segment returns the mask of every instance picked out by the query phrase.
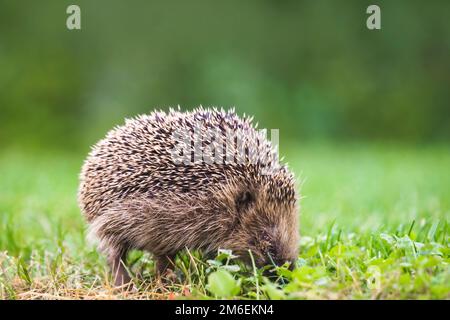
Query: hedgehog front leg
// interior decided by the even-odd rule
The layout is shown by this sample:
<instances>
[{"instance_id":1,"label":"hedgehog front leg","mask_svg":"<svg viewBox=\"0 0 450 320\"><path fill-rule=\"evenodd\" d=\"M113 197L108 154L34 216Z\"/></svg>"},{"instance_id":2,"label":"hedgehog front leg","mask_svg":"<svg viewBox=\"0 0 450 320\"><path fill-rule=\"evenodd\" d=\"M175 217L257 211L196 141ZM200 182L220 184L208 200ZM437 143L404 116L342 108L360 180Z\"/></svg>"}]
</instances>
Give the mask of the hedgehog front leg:
<instances>
[{"instance_id":1,"label":"hedgehog front leg","mask_svg":"<svg viewBox=\"0 0 450 320\"><path fill-rule=\"evenodd\" d=\"M115 286L122 286L131 282L131 278L129 275L125 265L127 250L123 249L110 249L108 256L108 263L114 278L114 282Z\"/></svg>"}]
</instances>

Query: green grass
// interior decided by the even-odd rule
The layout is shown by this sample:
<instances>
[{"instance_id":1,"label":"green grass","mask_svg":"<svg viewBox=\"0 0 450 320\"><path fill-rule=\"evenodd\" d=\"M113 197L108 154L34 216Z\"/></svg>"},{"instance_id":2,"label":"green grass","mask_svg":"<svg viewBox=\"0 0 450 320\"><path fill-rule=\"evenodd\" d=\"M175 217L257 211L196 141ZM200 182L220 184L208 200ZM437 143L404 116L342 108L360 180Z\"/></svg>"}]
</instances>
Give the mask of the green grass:
<instances>
[{"instance_id":1,"label":"green grass","mask_svg":"<svg viewBox=\"0 0 450 320\"><path fill-rule=\"evenodd\" d=\"M354 146L291 146L286 153L282 151L302 183L300 255L293 272L282 266L273 270L270 281L262 275L262 271L250 266L242 266L230 252L220 252L215 260L206 260L197 252L184 252L178 255L173 275L165 283L154 278L152 256L136 251L131 253L128 258L131 271L136 275L135 282L137 289L131 292L116 290L111 286L104 259L84 238L85 224L76 205L78 174L84 155L50 154L28 154L16 152L3 152L0 156L0 299L22 299L71 298L96 299L114 298L159 299L188 298L292 299L296 298L367 299L450 299L449 245L450 179L450 151L448 147Z\"/></svg>"}]
</instances>

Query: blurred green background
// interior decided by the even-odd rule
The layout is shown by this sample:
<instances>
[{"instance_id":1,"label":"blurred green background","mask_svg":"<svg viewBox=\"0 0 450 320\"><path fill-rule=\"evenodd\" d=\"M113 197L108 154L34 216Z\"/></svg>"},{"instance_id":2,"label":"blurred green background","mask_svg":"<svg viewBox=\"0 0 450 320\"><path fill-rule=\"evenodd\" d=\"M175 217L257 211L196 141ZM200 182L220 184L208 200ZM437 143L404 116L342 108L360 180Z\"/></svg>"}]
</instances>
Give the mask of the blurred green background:
<instances>
[{"instance_id":1,"label":"blurred green background","mask_svg":"<svg viewBox=\"0 0 450 320\"><path fill-rule=\"evenodd\" d=\"M208 1L10 1L0 0L0 147L32 148L85 151L113 125L121 123L122 119L160 107L180 105L187 109L202 105L236 106L239 113L252 113L263 127L280 129L281 142L329 141L388 142L415 143L448 142L450 135L450 1L376 1L382 12L382 30L373 32L366 28L366 8L374 1L223 1L215 3ZM66 7L73 2L81 7L82 31L66 30Z\"/></svg>"}]
</instances>

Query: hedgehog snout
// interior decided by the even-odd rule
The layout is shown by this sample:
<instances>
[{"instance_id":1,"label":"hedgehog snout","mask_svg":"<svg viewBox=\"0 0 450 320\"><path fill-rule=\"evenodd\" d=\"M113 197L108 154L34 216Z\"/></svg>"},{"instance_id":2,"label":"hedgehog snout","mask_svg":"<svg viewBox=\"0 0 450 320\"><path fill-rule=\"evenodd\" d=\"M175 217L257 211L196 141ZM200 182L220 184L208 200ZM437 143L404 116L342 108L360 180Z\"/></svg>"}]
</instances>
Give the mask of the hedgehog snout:
<instances>
[{"instance_id":1,"label":"hedgehog snout","mask_svg":"<svg viewBox=\"0 0 450 320\"><path fill-rule=\"evenodd\" d=\"M257 251L253 252L255 260L255 264L259 267L263 267L268 265L275 266L281 266L285 264L285 263L289 263L289 266L293 266L295 261L295 257L291 257L285 254L286 250L283 250L282 246L276 243L263 240L259 242L260 246L259 246Z\"/></svg>"},{"instance_id":2,"label":"hedgehog snout","mask_svg":"<svg viewBox=\"0 0 450 320\"><path fill-rule=\"evenodd\" d=\"M293 270L292 269L295 264L296 257L290 257L284 254L282 250L278 249L276 245L272 245L267 253L266 265L272 265L281 266L288 262L289 266L289 269Z\"/></svg>"}]
</instances>

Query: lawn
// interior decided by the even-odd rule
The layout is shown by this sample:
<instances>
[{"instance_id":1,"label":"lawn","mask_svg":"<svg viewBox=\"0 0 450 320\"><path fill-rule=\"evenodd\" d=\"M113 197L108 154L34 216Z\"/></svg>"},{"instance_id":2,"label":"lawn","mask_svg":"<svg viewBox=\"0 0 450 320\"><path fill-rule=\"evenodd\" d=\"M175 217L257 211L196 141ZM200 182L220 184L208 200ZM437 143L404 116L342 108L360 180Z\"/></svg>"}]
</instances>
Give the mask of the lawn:
<instances>
[{"instance_id":1,"label":"lawn","mask_svg":"<svg viewBox=\"0 0 450 320\"><path fill-rule=\"evenodd\" d=\"M76 203L78 175L84 155L67 153L3 151L0 155L0 299L117 299L137 298L167 299L188 298L290 299L450 299L449 249L450 177L450 154L448 146L420 147L345 145L332 146L326 145L282 146L281 151L301 183L301 241L300 254L294 270L290 271L284 266L276 268L269 267L273 275L270 280L262 275L263 270L241 265L229 251L220 251L215 260L205 260L199 252L184 252L178 255L174 272L166 281L155 280L151 255L136 251L128 255L128 262L135 277L135 290L129 292L114 289L110 283L104 258L85 239L85 224Z\"/></svg>"}]
</instances>

